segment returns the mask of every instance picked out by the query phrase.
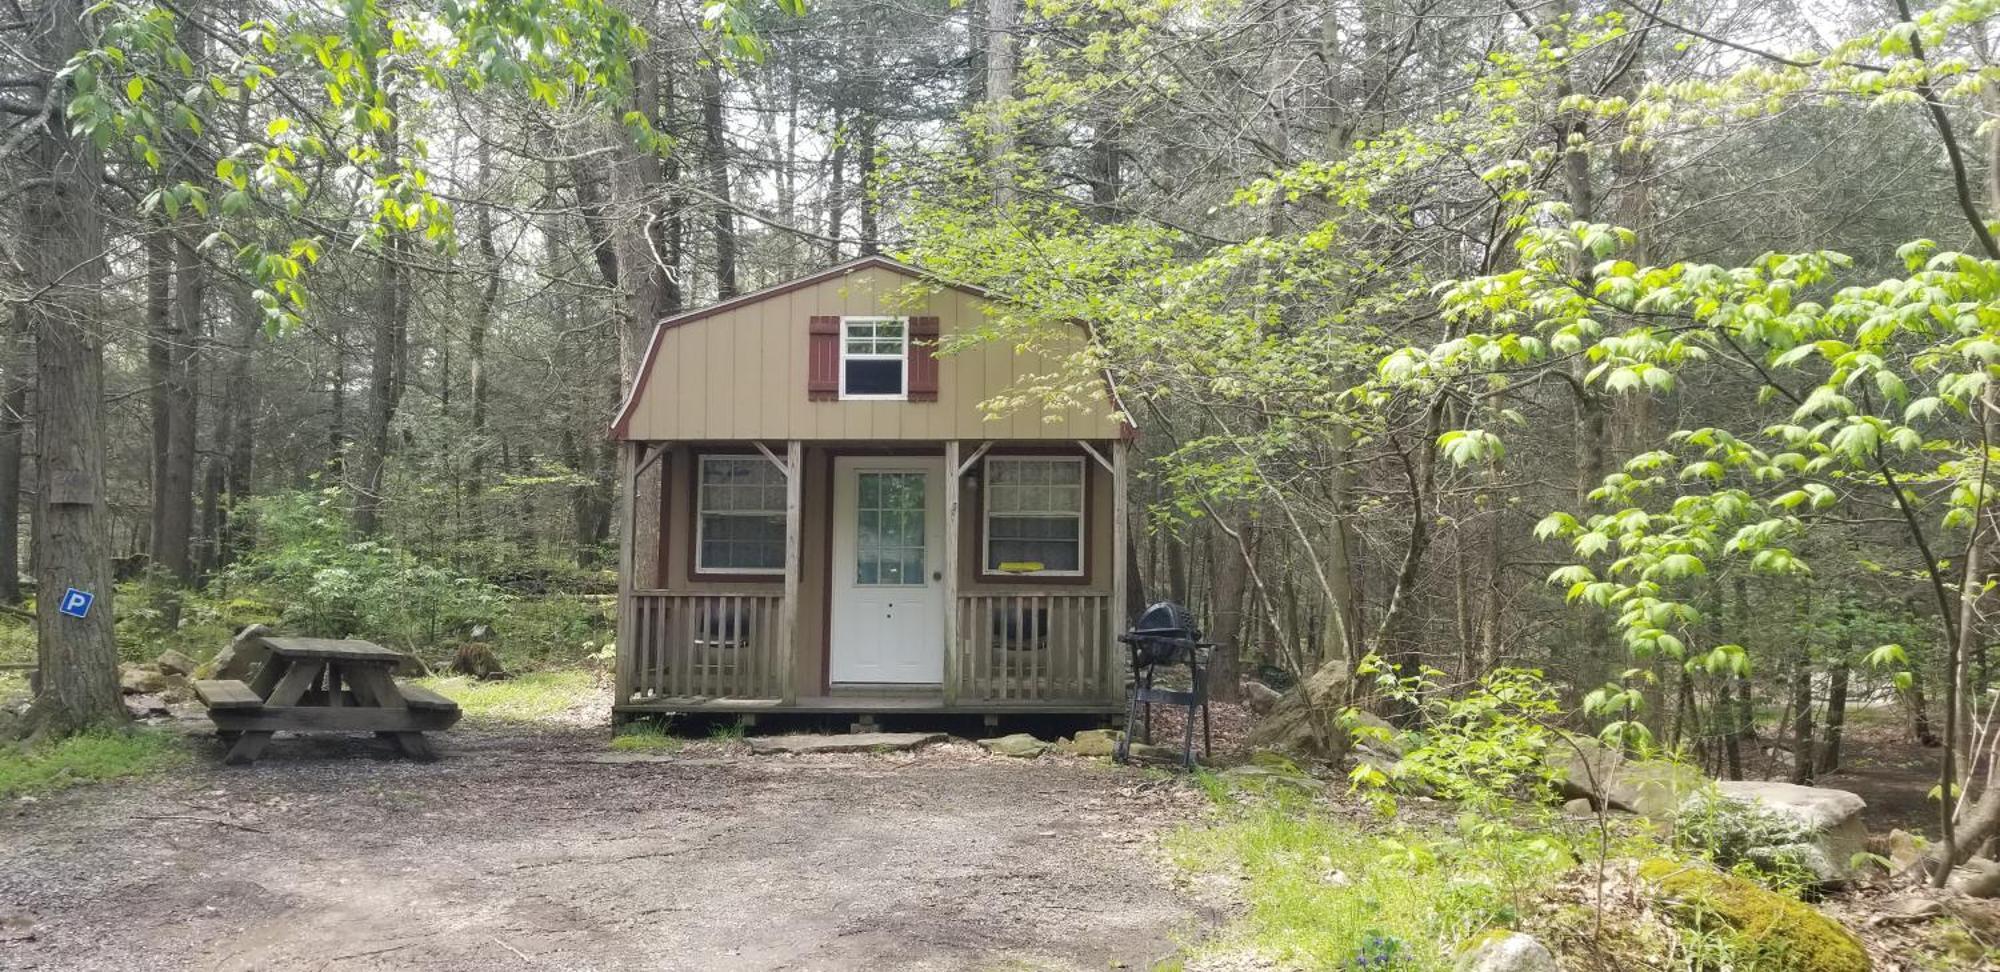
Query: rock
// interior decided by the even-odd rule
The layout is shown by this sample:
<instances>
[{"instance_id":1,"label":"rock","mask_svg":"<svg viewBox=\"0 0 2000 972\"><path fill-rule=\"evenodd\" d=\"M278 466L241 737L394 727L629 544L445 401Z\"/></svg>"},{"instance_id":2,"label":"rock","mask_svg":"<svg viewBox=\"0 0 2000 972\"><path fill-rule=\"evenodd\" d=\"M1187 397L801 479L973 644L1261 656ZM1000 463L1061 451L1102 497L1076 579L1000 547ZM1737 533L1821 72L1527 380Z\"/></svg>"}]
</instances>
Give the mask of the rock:
<instances>
[{"instance_id":1,"label":"rock","mask_svg":"<svg viewBox=\"0 0 2000 972\"><path fill-rule=\"evenodd\" d=\"M1864 947L1843 925L1804 902L1765 889L1753 883L1700 864L1655 859L1640 866L1640 877L1660 892L1668 912L1679 921L1699 925L1705 930L1718 930L1718 923L1733 931L1731 937L1746 944L1754 942L1760 953L1785 956L1783 968L1811 972L1870 972L1873 965Z\"/></svg>"},{"instance_id":2,"label":"rock","mask_svg":"<svg viewBox=\"0 0 2000 972\"><path fill-rule=\"evenodd\" d=\"M1557 743L1547 759L1558 771L1557 784L1563 798L1587 798L1595 804L1642 815L1659 820L1669 820L1682 803L1705 788L1709 780L1694 768L1665 761L1629 761L1620 753L1586 737L1568 737L1567 741Z\"/></svg>"},{"instance_id":3,"label":"rock","mask_svg":"<svg viewBox=\"0 0 2000 972\"><path fill-rule=\"evenodd\" d=\"M478 642L468 642L458 647L449 667L452 672L473 677L482 680L495 680L507 678L508 674L489 645Z\"/></svg>"},{"instance_id":4,"label":"rock","mask_svg":"<svg viewBox=\"0 0 2000 972\"><path fill-rule=\"evenodd\" d=\"M36 938L36 924L32 915L22 912L0 912L0 942L20 942L31 941Z\"/></svg>"},{"instance_id":5,"label":"rock","mask_svg":"<svg viewBox=\"0 0 2000 972\"><path fill-rule=\"evenodd\" d=\"M157 695L165 692L172 686L168 675L152 667L126 663L120 665L120 684L122 692L126 694Z\"/></svg>"},{"instance_id":6,"label":"rock","mask_svg":"<svg viewBox=\"0 0 2000 972\"><path fill-rule=\"evenodd\" d=\"M1954 870L1946 887L1955 892L1972 898L1985 899L2000 898L2000 861L1982 858L1973 858Z\"/></svg>"},{"instance_id":7,"label":"rock","mask_svg":"<svg viewBox=\"0 0 2000 972\"><path fill-rule=\"evenodd\" d=\"M1247 740L1252 747L1313 756L1336 761L1345 754L1348 740L1346 731L1338 725L1338 714L1352 702L1352 673L1346 663L1337 660L1328 662L1315 671L1300 685L1282 696L1274 705L1270 714L1254 726Z\"/></svg>"},{"instance_id":8,"label":"rock","mask_svg":"<svg viewBox=\"0 0 2000 972\"><path fill-rule=\"evenodd\" d=\"M1050 743L1025 733L1018 733L1000 737L980 740L979 744L993 754L1021 758L1036 758L1048 752L1053 748Z\"/></svg>"},{"instance_id":9,"label":"rock","mask_svg":"<svg viewBox=\"0 0 2000 972\"><path fill-rule=\"evenodd\" d=\"M1056 747L1059 751L1073 755L1092 757L1104 757L1113 755L1118 741L1124 735L1121 731L1110 729L1079 730L1074 736L1062 739L1057 742Z\"/></svg>"},{"instance_id":10,"label":"rock","mask_svg":"<svg viewBox=\"0 0 2000 972\"><path fill-rule=\"evenodd\" d=\"M266 625L259 623L250 625L241 630L223 650L212 660L212 677L221 680L248 680L268 657L269 651L259 640L272 632Z\"/></svg>"},{"instance_id":11,"label":"rock","mask_svg":"<svg viewBox=\"0 0 2000 972\"><path fill-rule=\"evenodd\" d=\"M1270 714L1282 697L1281 693L1260 681L1246 678L1239 681L1239 690L1243 704L1252 713L1260 716Z\"/></svg>"},{"instance_id":12,"label":"rock","mask_svg":"<svg viewBox=\"0 0 2000 972\"><path fill-rule=\"evenodd\" d=\"M1910 872L1924 860L1928 843L1924 838L1900 829L1893 829L1883 841L1879 854L1889 860L1891 873L1899 875Z\"/></svg>"},{"instance_id":13,"label":"rock","mask_svg":"<svg viewBox=\"0 0 2000 972\"><path fill-rule=\"evenodd\" d=\"M488 623L474 624L469 633L469 640L475 642L491 642L493 635L493 629Z\"/></svg>"},{"instance_id":14,"label":"rock","mask_svg":"<svg viewBox=\"0 0 2000 972\"><path fill-rule=\"evenodd\" d=\"M1356 746L1370 749L1394 759L1400 759L1407 751L1400 739L1398 730L1384 718L1371 712L1357 709L1346 717L1353 727L1352 734Z\"/></svg>"},{"instance_id":15,"label":"rock","mask_svg":"<svg viewBox=\"0 0 2000 972\"><path fill-rule=\"evenodd\" d=\"M152 694L128 694L123 697L124 706L133 719L145 719L170 714L167 703L161 696Z\"/></svg>"},{"instance_id":16,"label":"rock","mask_svg":"<svg viewBox=\"0 0 2000 972\"><path fill-rule=\"evenodd\" d=\"M1185 766L1185 757L1180 749L1134 741L1128 748L1128 760L1133 763L1163 766Z\"/></svg>"},{"instance_id":17,"label":"rock","mask_svg":"<svg viewBox=\"0 0 2000 972\"><path fill-rule=\"evenodd\" d=\"M1462 953L1454 966L1455 972L1560 972L1560 967L1552 953L1538 940L1524 933L1495 931L1484 936Z\"/></svg>"},{"instance_id":18,"label":"rock","mask_svg":"<svg viewBox=\"0 0 2000 972\"><path fill-rule=\"evenodd\" d=\"M160 694L164 701L170 703L185 702L195 698L192 686L192 681L184 675L174 674L165 675L165 685Z\"/></svg>"},{"instance_id":19,"label":"rock","mask_svg":"<svg viewBox=\"0 0 2000 972\"><path fill-rule=\"evenodd\" d=\"M948 737L943 733L896 733L872 732L841 735L788 735L751 737L748 741L753 754L808 754L906 751L945 741Z\"/></svg>"},{"instance_id":20,"label":"rock","mask_svg":"<svg viewBox=\"0 0 2000 972\"><path fill-rule=\"evenodd\" d=\"M197 664L194 660L179 651L170 649L159 656L155 662L160 671L170 675L188 676L193 674Z\"/></svg>"},{"instance_id":21,"label":"rock","mask_svg":"<svg viewBox=\"0 0 2000 972\"><path fill-rule=\"evenodd\" d=\"M1866 804L1857 794L1842 790L1773 781L1720 781L1715 784L1716 792L1725 799L1752 805L1790 819L1812 835L1809 844L1752 848L1747 856L1754 860L1791 858L1803 864L1824 883L1838 883L1853 878L1853 858L1867 850L1867 831L1860 815Z\"/></svg>"},{"instance_id":22,"label":"rock","mask_svg":"<svg viewBox=\"0 0 2000 972\"><path fill-rule=\"evenodd\" d=\"M1594 817L1596 813L1596 806L1588 798L1577 798L1566 801L1562 808L1565 815L1576 817Z\"/></svg>"}]
</instances>

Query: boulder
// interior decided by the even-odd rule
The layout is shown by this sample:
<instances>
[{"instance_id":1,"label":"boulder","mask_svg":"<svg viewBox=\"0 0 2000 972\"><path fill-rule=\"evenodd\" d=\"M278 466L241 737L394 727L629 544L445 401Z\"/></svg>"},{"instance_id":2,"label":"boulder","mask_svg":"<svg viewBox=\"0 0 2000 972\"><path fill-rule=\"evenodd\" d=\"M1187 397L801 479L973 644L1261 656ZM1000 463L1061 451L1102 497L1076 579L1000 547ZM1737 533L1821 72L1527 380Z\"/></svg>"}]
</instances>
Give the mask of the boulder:
<instances>
[{"instance_id":1,"label":"boulder","mask_svg":"<svg viewBox=\"0 0 2000 972\"><path fill-rule=\"evenodd\" d=\"M1728 800L1748 804L1794 821L1811 836L1805 844L1787 844L1749 850L1751 860L1790 859L1805 865L1824 883L1837 883L1853 878L1853 858L1867 850L1867 831L1860 815L1866 804L1857 794L1842 790L1773 781L1720 781L1715 784L1716 793Z\"/></svg>"},{"instance_id":2,"label":"boulder","mask_svg":"<svg viewBox=\"0 0 2000 972\"><path fill-rule=\"evenodd\" d=\"M1113 755L1118 741L1123 735L1121 731L1110 729L1079 730L1074 736L1062 739L1057 742L1056 747L1059 751L1073 755L1092 757L1104 757Z\"/></svg>"},{"instance_id":3,"label":"boulder","mask_svg":"<svg viewBox=\"0 0 2000 972\"><path fill-rule=\"evenodd\" d=\"M1523 933L1495 931L1480 938L1469 948L1462 952L1454 966L1454 972L1560 972L1560 967L1551 951L1536 939Z\"/></svg>"},{"instance_id":4,"label":"boulder","mask_svg":"<svg viewBox=\"0 0 2000 972\"><path fill-rule=\"evenodd\" d=\"M1749 881L1698 863L1654 860L1640 866L1639 876L1659 893L1669 915L1679 922L1699 925L1705 930L1728 930L1734 941L1767 954L1784 955L1784 968L1810 972L1870 972L1873 963L1863 945L1843 925L1802 901L1766 889Z\"/></svg>"},{"instance_id":5,"label":"boulder","mask_svg":"<svg viewBox=\"0 0 2000 972\"><path fill-rule=\"evenodd\" d=\"M1183 766L1185 759L1182 751L1176 748L1133 741L1128 748L1128 760L1133 763L1164 766Z\"/></svg>"},{"instance_id":6,"label":"boulder","mask_svg":"<svg viewBox=\"0 0 2000 972\"><path fill-rule=\"evenodd\" d=\"M979 744L993 754L1020 758L1036 758L1048 752L1053 748L1050 743L1025 733L1018 733L1010 735L980 740Z\"/></svg>"},{"instance_id":7,"label":"boulder","mask_svg":"<svg viewBox=\"0 0 2000 972\"><path fill-rule=\"evenodd\" d=\"M123 696L123 702L129 715L133 718L141 720L170 715L168 704L162 696L149 694L128 694Z\"/></svg>"},{"instance_id":8,"label":"boulder","mask_svg":"<svg viewBox=\"0 0 2000 972\"><path fill-rule=\"evenodd\" d=\"M1634 761L1590 738L1570 736L1567 741L1556 743L1547 758L1556 772L1557 785L1564 799L1588 799L1594 804L1662 820L1670 819L1684 801L1706 788L1708 779L1693 767L1660 760Z\"/></svg>"},{"instance_id":9,"label":"boulder","mask_svg":"<svg viewBox=\"0 0 2000 972\"><path fill-rule=\"evenodd\" d=\"M1562 809L1565 815L1573 817L1586 818L1595 816L1597 812L1596 805L1590 800L1586 798L1575 798L1565 802Z\"/></svg>"},{"instance_id":10,"label":"boulder","mask_svg":"<svg viewBox=\"0 0 2000 972\"><path fill-rule=\"evenodd\" d=\"M129 695L159 695L167 692L171 685L170 677L154 667L126 663L120 665L120 684L122 692Z\"/></svg>"},{"instance_id":11,"label":"boulder","mask_svg":"<svg viewBox=\"0 0 2000 972\"><path fill-rule=\"evenodd\" d=\"M169 675L186 676L192 675L196 667L196 662L181 652L171 649L161 654L154 663L161 671Z\"/></svg>"},{"instance_id":12,"label":"boulder","mask_svg":"<svg viewBox=\"0 0 2000 972\"><path fill-rule=\"evenodd\" d=\"M1985 899L2000 898L2000 863L1990 859L1974 858L1954 870L1946 887L1955 892L1972 898Z\"/></svg>"},{"instance_id":13,"label":"boulder","mask_svg":"<svg viewBox=\"0 0 2000 972\"><path fill-rule=\"evenodd\" d=\"M1282 696L1274 705L1269 715L1254 726L1246 741L1253 747L1305 755L1336 761L1346 752L1347 734L1338 724L1339 714L1352 702L1352 673L1345 661L1335 660L1322 665L1301 684Z\"/></svg>"},{"instance_id":14,"label":"boulder","mask_svg":"<svg viewBox=\"0 0 2000 972\"><path fill-rule=\"evenodd\" d=\"M1891 873L1899 875L1911 872L1922 862L1926 854L1928 842L1922 837L1900 829L1893 829L1883 841L1879 853L1888 860Z\"/></svg>"},{"instance_id":15,"label":"boulder","mask_svg":"<svg viewBox=\"0 0 2000 972\"><path fill-rule=\"evenodd\" d=\"M1282 697L1281 693L1260 681L1246 678L1239 681L1239 691L1243 703L1250 712L1260 716L1270 714Z\"/></svg>"},{"instance_id":16,"label":"boulder","mask_svg":"<svg viewBox=\"0 0 2000 972\"><path fill-rule=\"evenodd\" d=\"M268 657L269 649L261 643L261 638L272 633L267 626L260 623L246 626L232 640L212 661L212 678L223 680L248 680Z\"/></svg>"}]
</instances>

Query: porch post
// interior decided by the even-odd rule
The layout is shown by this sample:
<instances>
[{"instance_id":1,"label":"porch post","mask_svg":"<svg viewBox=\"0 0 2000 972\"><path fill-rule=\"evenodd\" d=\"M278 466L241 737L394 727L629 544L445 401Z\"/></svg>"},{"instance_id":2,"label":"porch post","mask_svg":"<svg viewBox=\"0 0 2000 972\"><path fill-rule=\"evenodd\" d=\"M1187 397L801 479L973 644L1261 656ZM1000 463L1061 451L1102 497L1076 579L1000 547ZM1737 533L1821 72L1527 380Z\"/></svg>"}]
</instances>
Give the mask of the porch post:
<instances>
[{"instance_id":1,"label":"porch post","mask_svg":"<svg viewBox=\"0 0 2000 972\"><path fill-rule=\"evenodd\" d=\"M802 526L802 443L795 439L787 442L785 468L787 480L786 510L785 560L779 636L780 644L785 645L784 662L780 667L782 702L787 705L795 704L798 696L796 667L799 655L797 638L802 556L801 544Z\"/></svg>"},{"instance_id":2,"label":"porch post","mask_svg":"<svg viewBox=\"0 0 2000 972\"><path fill-rule=\"evenodd\" d=\"M643 446L636 442L622 441L618 443L618 487L622 495L616 499L619 550L616 624L615 689L615 706L629 703L633 693L633 662L635 653L632 593L634 588L636 481L635 453Z\"/></svg>"},{"instance_id":3,"label":"porch post","mask_svg":"<svg viewBox=\"0 0 2000 972\"><path fill-rule=\"evenodd\" d=\"M948 707L957 704L959 691L959 606L957 597L960 563L959 549L960 531L960 442L952 438L944 443L945 507L943 558L944 635L943 702Z\"/></svg>"},{"instance_id":4,"label":"porch post","mask_svg":"<svg viewBox=\"0 0 2000 972\"><path fill-rule=\"evenodd\" d=\"M1110 634L1113 638L1100 648L1104 653L1105 663L1099 670L1106 673L1108 684L1102 688L1106 697L1116 696L1122 689L1122 679L1115 677L1118 654L1113 648L1116 637L1125 633L1130 616L1125 600L1129 565L1127 561L1129 520L1128 474L1129 443L1119 440L1112 443L1113 536L1113 564L1110 595L1107 600L1111 614Z\"/></svg>"}]
</instances>

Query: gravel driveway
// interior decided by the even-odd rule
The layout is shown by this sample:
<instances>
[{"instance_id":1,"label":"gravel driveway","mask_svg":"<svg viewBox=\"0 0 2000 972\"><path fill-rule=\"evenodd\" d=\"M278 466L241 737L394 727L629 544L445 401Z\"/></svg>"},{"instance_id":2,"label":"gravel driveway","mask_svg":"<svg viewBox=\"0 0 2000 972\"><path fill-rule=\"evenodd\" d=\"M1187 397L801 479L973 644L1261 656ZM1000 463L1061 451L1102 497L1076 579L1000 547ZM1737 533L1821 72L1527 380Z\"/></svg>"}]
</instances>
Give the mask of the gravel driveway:
<instances>
[{"instance_id":1,"label":"gravel driveway","mask_svg":"<svg viewBox=\"0 0 2000 972\"><path fill-rule=\"evenodd\" d=\"M1182 786L1076 759L1010 760L958 743L905 754L751 757L740 744L700 743L659 762L606 763L602 732L507 733L462 729L444 736L442 762L419 765L375 754L372 742L280 739L254 768L215 766L219 746L201 738L194 768L149 783L96 786L0 807L0 968L271 970L1069 969L1144 968L1199 934L1209 919L1173 887L1155 838L1189 814L1195 798Z\"/></svg>"}]
</instances>

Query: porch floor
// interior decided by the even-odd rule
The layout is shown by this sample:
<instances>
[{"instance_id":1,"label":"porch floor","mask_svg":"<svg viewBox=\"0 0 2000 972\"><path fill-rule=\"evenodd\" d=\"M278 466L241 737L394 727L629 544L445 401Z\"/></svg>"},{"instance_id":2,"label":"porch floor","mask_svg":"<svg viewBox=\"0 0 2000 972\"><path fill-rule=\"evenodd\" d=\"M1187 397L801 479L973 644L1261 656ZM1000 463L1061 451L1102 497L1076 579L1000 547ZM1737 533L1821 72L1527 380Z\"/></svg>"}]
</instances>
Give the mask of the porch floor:
<instances>
[{"instance_id":1,"label":"porch floor","mask_svg":"<svg viewBox=\"0 0 2000 972\"><path fill-rule=\"evenodd\" d=\"M954 714L1115 714L1125 712L1125 700L1065 699L962 700L947 705L941 694L867 693L844 692L833 695L801 697L788 704L776 699L749 699L698 697L673 697L639 700L613 706L616 713L687 712L753 713Z\"/></svg>"}]
</instances>

